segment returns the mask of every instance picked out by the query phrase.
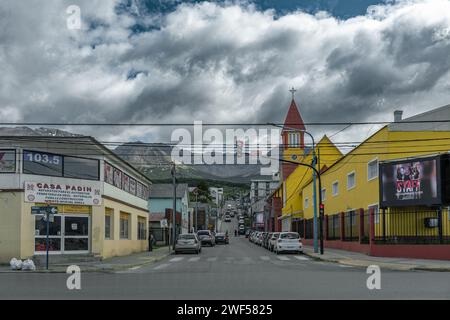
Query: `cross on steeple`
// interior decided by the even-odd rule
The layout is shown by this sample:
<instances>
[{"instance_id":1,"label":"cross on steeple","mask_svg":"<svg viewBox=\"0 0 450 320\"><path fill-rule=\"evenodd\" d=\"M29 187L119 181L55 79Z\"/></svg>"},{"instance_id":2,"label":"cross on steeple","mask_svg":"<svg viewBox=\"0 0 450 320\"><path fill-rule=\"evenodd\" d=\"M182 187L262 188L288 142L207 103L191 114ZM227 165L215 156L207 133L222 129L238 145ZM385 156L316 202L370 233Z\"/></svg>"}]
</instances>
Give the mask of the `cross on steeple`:
<instances>
[{"instance_id":1,"label":"cross on steeple","mask_svg":"<svg viewBox=\"0 0 450 320\"><path fill-rule=\"evenodd\" d=\"M298 91L293 88L295 87L293 87L289 90L292 94L292 100L294 100L294 98L295 92Z\"/></svg>"}]
</instances>

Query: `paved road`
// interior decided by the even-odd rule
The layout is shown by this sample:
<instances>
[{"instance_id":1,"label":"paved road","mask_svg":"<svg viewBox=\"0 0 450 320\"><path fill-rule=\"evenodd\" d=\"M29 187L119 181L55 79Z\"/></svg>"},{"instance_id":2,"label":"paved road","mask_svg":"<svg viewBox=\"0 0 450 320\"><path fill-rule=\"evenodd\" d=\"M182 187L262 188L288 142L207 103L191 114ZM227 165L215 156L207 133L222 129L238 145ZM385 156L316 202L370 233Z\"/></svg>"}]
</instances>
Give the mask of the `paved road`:
<instances>
[{"instance_id":1,"label":"paved road","mask_svg":"<svg viewBox=\"0 0 450 320\"><path fill-rule=\"evenodd\" d=\"M302 255L282 255L278 256L250 243L245 237L231 237L230 245L219 245L212 248L204 247L200 255L186 254L171 256L155 264L115 274L82 274L82 289L78 291L69 291L66 287L67 274L0 274L0 298L63 298L76 299L80 298L99 299L242 299L382 299L450 299L450 274L435 272L411 272L382 270L381 290L367 290L366 283L368 276L364 269L342 266L337 264L314 261Z\"/></svg>"}]
</instances>

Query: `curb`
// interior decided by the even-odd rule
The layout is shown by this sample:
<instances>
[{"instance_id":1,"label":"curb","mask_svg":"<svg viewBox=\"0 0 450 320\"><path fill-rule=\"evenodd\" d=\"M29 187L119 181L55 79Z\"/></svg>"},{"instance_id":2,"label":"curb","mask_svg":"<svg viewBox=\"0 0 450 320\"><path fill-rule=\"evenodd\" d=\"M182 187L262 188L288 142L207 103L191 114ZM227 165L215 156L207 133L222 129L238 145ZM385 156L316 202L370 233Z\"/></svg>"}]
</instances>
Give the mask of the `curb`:
<instances>
[{"instance_id":1,"label":"curb","mask_svg":"<svg viewBox=\"0 0 450 320\"><path fill-rule=\"evenodd\" d=\"M167 253L163 254L163 255L155 257L148 261L140 263L134 264L126 264L122 265L103 268L100 266L87 266L85 270L82 265L80 268L81 272L90 273L114 273L118 271L124 271L134 267L141 267L153 263L157 262L165 258L171 254ZM37 270L33 271L29 270L13 270L9 269L5 270L0 270L0 274L7 273L25 274L34 273L66 273L66 268L67 270L68 265L62 266L57 269L42 270Z\"/></svg>"},{"instance_id":2,"label":"curb","mask_svg":"<svg viewBox=\"0 0 450 320\"><path fill-rule=\"evenodd\" d=\"M450 272L450 267L440 267L428 266L406 265L396 265L384 263L378 263L374 261L360 260L354 260L352 261L343 259L324 258L310 253L304 252L304 254L313 259L317 261L323 261L356 267L366 268L370 265L376 264L385 269L399 271L423 271L446 272Z\"/></svg>"}]
</instances>

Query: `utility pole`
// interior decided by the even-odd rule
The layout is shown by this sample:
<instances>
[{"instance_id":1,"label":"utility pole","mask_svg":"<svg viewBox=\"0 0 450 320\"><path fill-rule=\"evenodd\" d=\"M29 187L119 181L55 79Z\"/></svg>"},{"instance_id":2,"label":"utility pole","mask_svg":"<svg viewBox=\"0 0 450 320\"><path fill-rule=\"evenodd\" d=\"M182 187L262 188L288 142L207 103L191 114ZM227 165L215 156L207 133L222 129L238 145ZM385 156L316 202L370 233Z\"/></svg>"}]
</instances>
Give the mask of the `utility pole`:
<instances>
[{"instance_id":1,"label":"utility pole","mask_svg":"<svg viewBox=\"0 0 450 320\"><path fill-rule=\"evenodd\" d=\"M172 168L171 172L172 176L173 192L173 203L172 222L172 246L173 250L175 250L176 236L176 175L176 169L175 164L174 162Z\"/></svg>"},{"instance_id":2,"label":"utility pole","mask_svg":"<svg viewBox=\"0 0 450 320\"><path fill-rule=\"evenodd\" d=\"M196 217L195 230L197 233L198 229L198 189L195 190L196 200L196 208L195 219Z\"/></svg>"}]
</instances>

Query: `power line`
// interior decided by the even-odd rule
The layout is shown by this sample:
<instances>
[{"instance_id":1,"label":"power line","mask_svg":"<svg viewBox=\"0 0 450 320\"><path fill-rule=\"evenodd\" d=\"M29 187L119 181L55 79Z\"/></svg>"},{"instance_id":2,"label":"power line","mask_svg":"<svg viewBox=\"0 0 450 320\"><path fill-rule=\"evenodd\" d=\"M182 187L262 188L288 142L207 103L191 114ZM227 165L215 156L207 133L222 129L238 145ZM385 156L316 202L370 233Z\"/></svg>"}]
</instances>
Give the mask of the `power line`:
<instances>
[{"instance_id":1,"label":"power line","mask_svg":"<svg viewBox=\"0 0 450 320\"><path fill-rule=\"evenodd\" d=\"M122 122L114 123L100 123L72 122L74 123L66 122L0 122L0 125L5 126L155 126L153 127L162 126L194 126L194 123L126 123ZM298 123L289 123L290 126L300 125L319 126L326 126L330 125L334 126L338 126L378 124L400 124L423 123L450 123L450 119L442 119L440 120L403 120L399 122L391 121L372 121L350 122L320 122ZM210 123L204 122L201 126L275 126L284 126L284 123Z\"/></svg>"}]
</instances>

